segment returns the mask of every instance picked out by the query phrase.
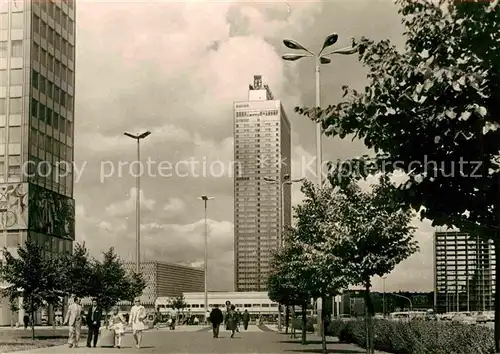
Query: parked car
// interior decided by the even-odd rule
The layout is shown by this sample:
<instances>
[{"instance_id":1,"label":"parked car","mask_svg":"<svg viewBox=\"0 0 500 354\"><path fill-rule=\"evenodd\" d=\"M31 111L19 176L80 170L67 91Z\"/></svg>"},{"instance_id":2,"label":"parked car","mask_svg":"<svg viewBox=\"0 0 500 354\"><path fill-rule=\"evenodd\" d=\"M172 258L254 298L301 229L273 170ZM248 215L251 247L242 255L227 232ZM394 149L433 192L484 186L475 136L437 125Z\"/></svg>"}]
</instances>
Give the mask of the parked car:
<instances>
[{"instance_id":1,"label":"parked car","mask_svg":"<svg viewBox=\"0 0 500 354\"><path fill-rule=\"evenodd\" d=\"M479 323L485 323L494 321L494 312L492 311L484 311L486 312L479 311L475 316L476 322Z\"/></svg>"},{"instance_id":2,"label":"parked car","mask_svg":"<svg viewBox=\"0 0 500 354\"><path fill-rule=\"evenodd\" d=\"M441 319L441 320L446 321L451 321L453 317L458 313L454 312L447 312L449 313L442 314Z\"/></svg>"},{"instance_id":3,"label":"parked car","mask_svg":"<svg viewBox=\"0 0 500 354\"><path fill-rule=\"evenodd\" d=\"M476 324L476 318L469 312L462 312L455 314L452 319L452 322L455 323L470 324L468 325Z\"/></svg>"},{"instance_id":4,"label":"parked car","mask_svg":"<svg viewBox=\"0 0 500 354\"><path fill-rule=\"evenodd\" d=\"M348 314L342 314L341 313L340 318L342 321L346 321L353 320L352 316Z\"/></svg>"}]
</instances>

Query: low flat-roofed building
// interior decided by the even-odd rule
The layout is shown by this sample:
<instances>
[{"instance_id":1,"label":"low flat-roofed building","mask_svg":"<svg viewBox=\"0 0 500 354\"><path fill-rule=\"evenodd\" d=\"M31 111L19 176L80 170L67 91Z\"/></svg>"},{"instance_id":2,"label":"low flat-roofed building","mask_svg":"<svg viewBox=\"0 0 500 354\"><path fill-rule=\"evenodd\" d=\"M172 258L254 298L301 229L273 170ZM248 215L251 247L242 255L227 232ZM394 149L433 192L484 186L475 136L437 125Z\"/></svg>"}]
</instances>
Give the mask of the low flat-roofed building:
<instances>
[{"instance_id":1,"label":"low flat-roofed building","mask_svg":"<svg viewBox=\"0 0 500 354\"><path fill-rule=\"evenodd\" d=\"M185 292L204 291L204 270L201 268L192 267L173 263L158 261L141 262L141 272L146 282L146 286L140 299L142 304L146 307L153 308L158 297L167 297L171 298L179 296ZM129 273L135 271L135 262L128 262L123 264L125 268ZM125 310L132 304L124 301L117 304ZM82 304L86 306L90 305L91 299L87 298L82 300Z\"/></svg>"},{"instance_id":2,"label":"low flat-roofed building","mask_svg":"<svg viewBox=\"0 0 500 354\"><path fill-rule=\"evenodd\" d=\"M252 315L278 315L278 304L269 299L267 292L222 292L208 292L208 302L209 310L211 310L215 304L219 305L222 311L225 311L225 302L229 300L233 305L242 312L247 309ZM183 292L184 298L187 305L185 311L189 312L193 315L203 315L207 312L204 308L204 292ZM160 307L160 310L166 311L170 311L169 306L171 298L167 297L159 297L155 304Z\"/></svg>"}]
</instances>

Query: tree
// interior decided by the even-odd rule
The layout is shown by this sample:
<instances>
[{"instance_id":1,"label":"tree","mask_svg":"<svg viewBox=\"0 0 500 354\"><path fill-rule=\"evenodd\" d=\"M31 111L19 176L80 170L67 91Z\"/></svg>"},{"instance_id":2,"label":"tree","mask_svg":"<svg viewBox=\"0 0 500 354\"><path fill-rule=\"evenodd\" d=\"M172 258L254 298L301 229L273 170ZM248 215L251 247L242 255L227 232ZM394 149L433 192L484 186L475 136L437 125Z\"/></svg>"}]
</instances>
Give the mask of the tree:
<instances>
[{"instance_id":1,"label":"tree","mask_svg":"<svg viewBox=\"0 0 500 354\"><path fill-rule=\"evenodd\" d=\"M274 256L272 262L271 273L268 282L270 291L269 293L270 299L284 304L288 302L292 305L295 304L300 305L302 309L302 331L301 340L304 345L307 343L307 305L311 297L308 287L307 280L311 275L301 262L303 250L297 244L292 242L291 229L288 229L284 236L285 246L277 251Z\"/></svg>"},{"instance_id":2,"label":"tree","mask_svg":"<svg viewBox=\"0 0 500 354\"><path fill-rule=\"evenodd\" d=\"M96 261L93 264L95 277L95 281L92 287L90 295L96 298L104 310L106 314L121 300L131 300L143 291L145 287L145 283L140 275L132 273L130 277L124 268L119 256L115 252L112 246L108 251L103 253L103 258L102 262Z\"/></svg>"},{"instance_id":3,"label":"tree","mask_svg":"<svg viewBox=\"0 0 500 354\"><path fill-rule=\"evenodd\" d=\"M57 304L63 295L59 264L57 257L45 257L40 246L28 240L24 247L19 246L17 250L17 257L13 255L6 249L3 250L4 262L0 269L0 277L9 285L3 291L4 295L8 297L11 303L13 309L18 300L22 297L22 308L32 316L32 338L35 339L34 318L35 312L44 306L44 303Z\"/></svg>"},{"instance_id":4,"label":"tree","mask_svg":"<svg viewBox=\"0 0 500 354\"><path fill-rule=\"evenodd\" d=\"M481 2L474 3L414 0L398 0L405 27L406 47L401 53L387 40L376 42L363 38L359 43L359 59L368 69L368 83L363 93L344 87L345 101L322 110L305 108L297 110L322 122L326 135L344 138L348 136L363 140L367 147L374 150L375 157L367 156L331 166L330 177L348 185L351 181L379 171L389 173L399 169L406 173L409 180L397 189L397 197L405 204L419 211L422 218L429 218L434 224L455 227L494 241L496 254L500 254L500 173L499 169L500 127L500 62L498 58L500 38L500 13L497 0L488 6ZM500 353L500 292L495 292L495 350ZM500 283L500 272L496 273L496 284Z\"/></svg>"},{"instance_id":5,"label":"tree","mask_svg":"<svg viewBox=\"0 0 500 354\"><path fill-rule=\"evenodd\" d=\"M331 211L334 206L332 195L333 191L329 186L318 190L311 182L305 181L301 189L305 197L303 202L294 208L295 216L297 221L295 227L291 229L289 241L293 246L301 251L295 253L295 267L300 269L302 276L302 286L314 300L321 298L325 305L327 297L339 294L341 289L348 286L348 279L345 266L342 260L343 249L335 230L324 226L337 216ZM319 315L320 321L318 328L321 334L323 352L327 353L324 321L326 316L324 304Z\"/></svg>"},{"instance_id":6,"label":"tree","mask_svg":"<svg viewBox=\"0 0 500 354\"><path fill-rule=\"evenodd\" d=\"M144 278L140 273L133 272L128 275L127 280L127 287L125 292L124 299L129 301L133 301L133 299L139 297L147 286L146 282Z\"/></svg>"},{"instance_id":7,"label":"tree","mask_svg":"<svg viewBox=\"0 0 500 354\"><path fill-rule=\"evenodd\" d=\"M172 299L170 303L172 309L176 310L180 310L183 314L184 309L186 308L188 304L186 302L183 294L180 295Z\"/></svg>"},{"instance_id":8,"label":"tree","mask_svg":"<svg viewBox=\"0 0 500 354\"><path fill-rule=\"evenodd\" d=\"M392 271L396 265L418 250L417 244L413 239L415 227L411 226L413 212L408 208L402 208L399 203L391 199L393 187L387 176L381 176L379 184L372 186L372 190L365 192L358 185L353 183L344 189L337 188L332 197L332 206L329 210L331 216L323 227L330 231L326 232L335 236L322 245L325 251L333 247L333 253L342 254L342 266L348 274L347 276L353 284L362 284L365 289L365 294L367 333L367 353L374 352L372 317L374 313L374 308L370 293L372 277L378 276L382 277Z\"/></svg>"},{"instance_id":9,"label":"tree","mask_svg":"<svg viewBox=\"0 0 500 354\"><path fill-rule=\"evenodd\" d=\"M96 268L89 256L89 253L84 243L82 244L76 244L72 253L67 254L63 256L64 264L64 270L63 275L66 279L65 284L66 286L65 291L68 296L75 296L82 298L91 295L92 289L95 285L93 282L95 278L95 273Z\"/></svg>"},{"instance_id":10,"label":"tree","mask_svg":"<svg viewBox=\"0 0 500 354\"><path fill-rule=\"evenodd\" d=\"M309 294L300 287L300 281L294 279L294 275L297 275L297 272L289 267L290 263L293 258L293 254L296 250L292 247L286 246L274 252L271 263L271 271L268 277L267 282L268 295L271 300L287 307L286 322L286 331L288 331L289 315L289 307L301 306L304 310L306 308L310 298ZM304 345L306 340L306 331L303 330L302 340ZM307 328L304 325L303 329Z\"/></svg>"}]
</instances>

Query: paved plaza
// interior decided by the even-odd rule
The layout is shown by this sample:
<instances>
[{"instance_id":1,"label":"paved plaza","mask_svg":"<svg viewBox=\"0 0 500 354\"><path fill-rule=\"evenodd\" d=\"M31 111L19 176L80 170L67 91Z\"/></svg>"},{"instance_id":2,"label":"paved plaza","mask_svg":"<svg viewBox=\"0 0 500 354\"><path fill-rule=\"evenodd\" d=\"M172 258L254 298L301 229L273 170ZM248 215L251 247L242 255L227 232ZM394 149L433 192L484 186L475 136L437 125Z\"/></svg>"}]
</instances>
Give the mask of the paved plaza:
<instances>
[{"instance_id":1,"label":"paved plaza","mask_svg":"<svg viewBox=\"0 0 500 354\"><path fill-rule=\"evenodd\" d=\"M71 349L65 346L38 349L25 352L16 352L16 354L27 354L72 353L76 354L99 353L159 353L163 354L174 353L231 353L235 354L242 353L264 353L268 354L287 353L321 353L321 345L319 339L311 334L307 335L310 342L307 346L301 345L298 339L290 339L289 335L268 330L264 327L250 326L248 330L236 334L235 338L231 339L227 331L221 331L219 339L214 339L209 328L186 329L190 327L178 327L173 331L166 328L150 330L144 333L143 347L139 349L133 347L132 334L126 334L122 349L108 348L85 348L85 337L81 342L80 347ZM366 352L357 346L335 343L329 339L328 345L330 353L347 353L352 354Z\"/></svg>"}]
</instances>

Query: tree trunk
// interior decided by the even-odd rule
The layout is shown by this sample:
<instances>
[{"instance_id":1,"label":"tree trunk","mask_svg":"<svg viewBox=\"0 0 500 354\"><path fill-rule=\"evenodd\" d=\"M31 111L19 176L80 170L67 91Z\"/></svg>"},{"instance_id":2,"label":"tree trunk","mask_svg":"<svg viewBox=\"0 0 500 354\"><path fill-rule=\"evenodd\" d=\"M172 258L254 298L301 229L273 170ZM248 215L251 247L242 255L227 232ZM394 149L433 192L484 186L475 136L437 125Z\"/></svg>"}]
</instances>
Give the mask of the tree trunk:
<instances>
[{"instance_id":1,"label":"tree trunk","mask_svg":"<svg viewBox=\"0 0 500 354\"><path fill-rule=\"evenodd\" d=\"M321 337L323 354L327 354L326 334L325 333L325 321L324 323L325 317L326 297L323 296L321 299L322 301L322 305L321 312L317 315L320 316L320 327L319 329Z\"/></svg>"},{"instance_id":2,"label":"tree trunk","mask_svg":"<svg viewBox=\"0 0 500 354\"><path fill-rule=\"evenodd\" d=\"M305 345L307 344L307 303L306 303L302 304L302 344Z\"/></svg>"},{"instance_id":3,"label":"tree trunk","mask_svg":"<svg viewBox=\"0 0 500 354\"><path fill-rule=\"evenodd\" d=\"M286 308L285 317L285 334L288 334L290 314L290 308L287 304Z\"/></svg>"},{"instance_id":4,"label":"tree trunk","mask_svg":"<svg viewBox=\"0 0 500 354\"><path fill-rule=\"evenodd\" d=\"M495 282L497 289L495 292L495 301L494 299L495 315L494 335L495 343L495 353L500 353L500 292L498 289L500 282L500 271L495 271ZM496 259L500 259L499 254L500 256L500 235L497 235L494 240L495 254Z\"/></svg>"},{"instance_id":5,"label":"tree trunk","mask_svg":"<svg viewBox=\"0 0 500 354\"><path fill-rule=\"evenodd\" d=\"M370 290L371 285L368 279L365 284L365 297L366 319L367 334L366 353L369 354L373 354L374 352L373 327L372 317L374 313L373 304L371 299Z\"/></svg>"},{"instance_id":6,"label":"tree trunk","mask_svg":"<svg viewBox=\"0 0 500 354\"><path fill-rule=\"evenodd\" d=\"M35 340L35 311L32 311L31 315L32 315L31 325L32 329L32 340Z\"/></svg>"}]
</instances>

